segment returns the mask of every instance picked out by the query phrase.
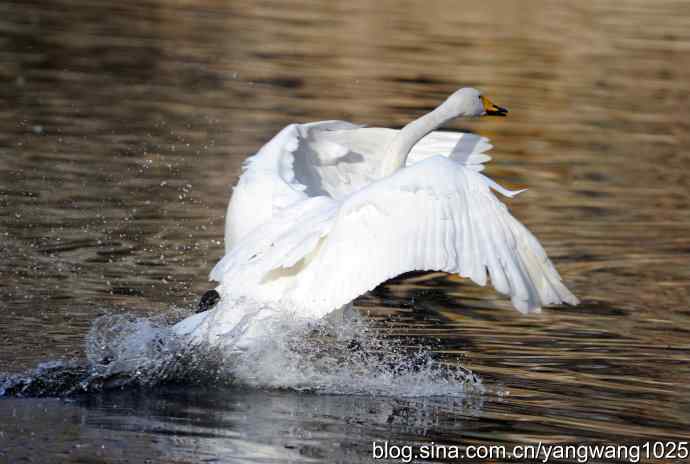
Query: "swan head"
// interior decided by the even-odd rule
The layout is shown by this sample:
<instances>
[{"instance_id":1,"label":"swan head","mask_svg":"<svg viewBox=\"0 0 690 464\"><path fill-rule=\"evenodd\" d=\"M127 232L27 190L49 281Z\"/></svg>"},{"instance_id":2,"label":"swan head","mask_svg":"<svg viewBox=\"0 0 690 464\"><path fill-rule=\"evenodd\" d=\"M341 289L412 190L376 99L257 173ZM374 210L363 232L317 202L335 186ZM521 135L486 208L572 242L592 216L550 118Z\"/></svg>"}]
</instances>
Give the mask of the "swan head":
<instances>
[{"instance_id":1,"label":"swan head","mask_svg":"<svg viewBox=\"0 0 690 464\"><path fill-rule=\"evenodd\" d=\"M507 109L497 106L486 97L482 95L480 91L471 87L467 87L458 90L451 95L446 101L452 112L458 117L504 116L508 113Z\"/></svg>"}]
</instances>

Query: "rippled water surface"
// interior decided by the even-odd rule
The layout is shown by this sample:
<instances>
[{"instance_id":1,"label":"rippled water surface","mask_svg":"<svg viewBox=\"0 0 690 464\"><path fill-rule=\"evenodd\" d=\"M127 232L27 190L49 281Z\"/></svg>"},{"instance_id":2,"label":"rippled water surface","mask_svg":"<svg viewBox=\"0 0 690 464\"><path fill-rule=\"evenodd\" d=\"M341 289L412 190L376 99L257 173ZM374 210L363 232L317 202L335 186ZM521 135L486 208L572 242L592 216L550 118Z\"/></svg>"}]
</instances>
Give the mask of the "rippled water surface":
<instances>
[{"instance_id":1,"label":"rippled water surface","mask_svg":"<svg viewBox=\"0 0 690 464\"><path fill-rule=\"evenodd\" d=\"M369 462L373 439L399 443L498 444L605 441L690 440L690 7L682 1L373 2L161 1L114 3L77 1L3 2L0 14L0 373L19 373L47 361L83 362L87 335L97 317L151 318L190 311L207 287L207 273L222 253L224 209L243 160L288 122L334 119L397 127L428 110L456 88L473 84L511 111L507 119L453 123L453 128L477 131L495 144L487 174L509 188L529 187L529 191L507 204L542 242L571 290L583 300L581 306L548 308L539 316L522 317L492 291L440 273L404 275L356 301L371 330L380 330L395 346L434 351L447 368L471 368L482 384L455 395L437 382L413 396L381 393L384 371L351 372L365 388L356 395L321 394L309 391L188 382L56 398L8 398L0 400L0 462Z\"/></svg>"}]
</instances>

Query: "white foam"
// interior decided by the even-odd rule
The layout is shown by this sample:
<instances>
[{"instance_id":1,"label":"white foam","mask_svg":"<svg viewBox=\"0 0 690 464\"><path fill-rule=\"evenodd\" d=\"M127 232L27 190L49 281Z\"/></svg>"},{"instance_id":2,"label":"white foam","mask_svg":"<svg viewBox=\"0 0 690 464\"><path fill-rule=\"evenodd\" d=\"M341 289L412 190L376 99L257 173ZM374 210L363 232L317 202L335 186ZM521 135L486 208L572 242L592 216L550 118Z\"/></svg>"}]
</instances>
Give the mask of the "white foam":
<instances>
[{"instance_id":1,"label":"white foam","mask_svg":"<svg viewBox=\"0 0 690 464\"><path fill-rule=\"evenodd\" d=\"M238 383L255 388L273 388L347 395L377 395L400 397L463 397L484 392L481 380L465 368L440 362L427 347L419 347L413 350L360 317L324 319L316 322L296 319L291 311L275 311L276 316L261 322L265 325L251 345L240 351L226 348L233 345L231 340L211 346L189 344L187 339L174 334L165 316L145 318L128 316L106 316L94 322L87 341L87 357L97 378L116 377L138 384L150 385L166 381ZM257 305L244 299L231 303L238 305ZM228 301L223 310L232 310ZM252 308L236 308L245 311Z\"/></svg>"},{"instance_id":2,"label":"white foam","mask_svg":"<svg viewBox=\"0 0 690 464\"><path fill-rule=\"evenodd\" d=\"M272 320L265 334L238 356L232 372L237 381L256 387L280 388L313 391L331 394L377 395L407 397L450 396L463 396L469 393L479 393L483 391L481 381L466 369L444 365L435 359L431 351L422 347L413 351L403 347L401 342L388 337L383 330L375 329L365 320L356 317L339 323L328 320L309 323L287 317Z\"/></svg>"}]
</instances>

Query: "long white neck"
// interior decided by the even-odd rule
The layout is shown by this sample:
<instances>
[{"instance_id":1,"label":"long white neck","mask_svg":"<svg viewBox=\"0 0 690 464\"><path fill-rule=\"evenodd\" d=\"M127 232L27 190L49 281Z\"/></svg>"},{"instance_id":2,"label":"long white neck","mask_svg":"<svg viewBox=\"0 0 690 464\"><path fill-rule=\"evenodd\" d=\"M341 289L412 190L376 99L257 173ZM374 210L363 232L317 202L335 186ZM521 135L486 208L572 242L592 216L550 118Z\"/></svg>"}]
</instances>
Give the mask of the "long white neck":
<instances>
[{"instance_id":1,"label":"long white neck","mask_svg":"<svg viewBox=\"0 0 690 464\"><path fill-rule=\"evenodd\" d=\"M387 177L405 166L407 158L414 145L425 136L454 118L460 115L452 110L451 106L447 100L434 110L406 125L386 147L380 172L381 177Z\"/></svg>"}]
</instances>

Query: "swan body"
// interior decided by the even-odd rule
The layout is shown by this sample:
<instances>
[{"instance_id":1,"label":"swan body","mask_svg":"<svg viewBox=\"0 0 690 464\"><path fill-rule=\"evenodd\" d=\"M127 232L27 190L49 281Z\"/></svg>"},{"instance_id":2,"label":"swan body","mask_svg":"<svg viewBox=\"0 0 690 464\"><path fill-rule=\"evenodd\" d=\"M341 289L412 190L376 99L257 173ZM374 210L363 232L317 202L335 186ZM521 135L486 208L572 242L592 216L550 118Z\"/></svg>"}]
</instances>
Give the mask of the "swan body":
<instances>
[{"instance_id":1,"label":"swan body","mask_svg":"<svg viewBox=\"0 0 690 464\"><path fill-rule=\"evenodd\" d=\"M481 173L492 147L487 139L471 134L434 130L454 118L504 114L508 111L494 105L475 89L465 88L454 93L439 107L399 130L363 127L339 120L288 125L247 161L227 209L225 237L226 254L212 270L210 278L219 282L220 303L215 309L192 316L173 327L176 332L207 343L230 339L240 348L260 333L265 320L284 310L308 319L321 318L389 279L413 270L434 270L454 273L485 286L489 278L496 291L510 296L513 306L522 313L539 312L542 305L579 302L567 288L536 238L510 214L493 192L512 198L521 191L508 191ZM259 304L236 307L233 302L246 297Z\"/></svg>"}]
</instances>

